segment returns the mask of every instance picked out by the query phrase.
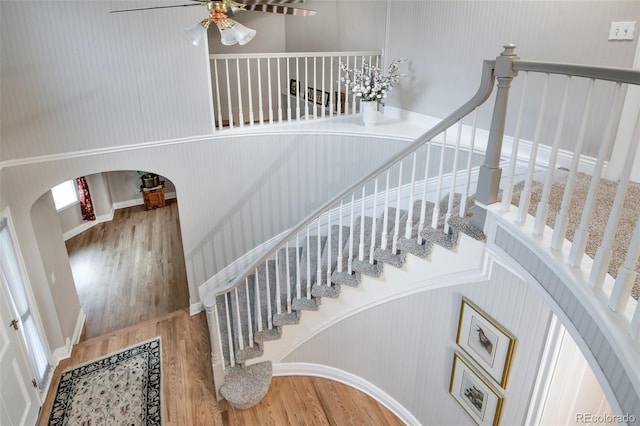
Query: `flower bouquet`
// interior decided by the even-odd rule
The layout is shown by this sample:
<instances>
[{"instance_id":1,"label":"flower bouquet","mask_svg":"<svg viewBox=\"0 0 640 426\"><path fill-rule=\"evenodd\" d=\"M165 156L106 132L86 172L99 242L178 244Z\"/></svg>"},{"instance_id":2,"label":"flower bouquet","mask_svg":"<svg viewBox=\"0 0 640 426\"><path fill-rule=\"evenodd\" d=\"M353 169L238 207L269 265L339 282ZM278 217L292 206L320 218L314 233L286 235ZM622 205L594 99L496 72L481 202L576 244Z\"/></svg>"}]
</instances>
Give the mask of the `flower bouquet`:
<instances>
[{"instance_id":1,"label":"flower bouquet","mask_svg":"<svg viewBox=\"0 0 640 426\"><path fill-rule=\"evenodd\" d=\"M363 59L361 68L353 69L348 69L345 63L341 64L341 68L345 75L340 80L341 83L346 85L353 93L363 101L375 101L382 104L389 91L394 87L399 84L400 77L406 76L399 73L399 64L406 61L405 59L397 59L392 61L384 75L378 66L372 65Z\"/></svg>"}]
</instances>

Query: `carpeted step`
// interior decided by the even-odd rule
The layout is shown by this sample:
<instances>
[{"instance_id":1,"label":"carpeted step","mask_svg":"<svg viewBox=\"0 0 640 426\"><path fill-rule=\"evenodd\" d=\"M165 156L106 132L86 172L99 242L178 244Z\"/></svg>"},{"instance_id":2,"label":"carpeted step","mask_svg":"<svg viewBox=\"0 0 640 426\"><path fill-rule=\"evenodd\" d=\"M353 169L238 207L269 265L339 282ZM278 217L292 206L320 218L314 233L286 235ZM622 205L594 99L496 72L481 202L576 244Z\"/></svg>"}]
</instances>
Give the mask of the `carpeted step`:
<instances>
[{"instance_id":1,"label":"carpeted step","mask_svg":"<svg viewBox=\"0 0 640 426\"><path fill-rule=\"evenodd\" d=\"M262 356L264 352L261 346L256 343L252 346L247 346L242 349L238 349L235 354L236 356L236 362L240 364L244 364L248 360L256 358Z\"/></svg>"},{"instance_id":2,"label":"carpeted step","mask_svg":"<svg viewBox=\"0 0 640 426\"><path fill-rule=\"evenodd\" d=\"M314 297L308 298L297 298L293 300L292 305L292 309L299 311L305 310L316 311L319 309L320 304L320 300Z\"/></svg>"},{"instance_id":3,"label":"carpeted step","mask_svg":"<svg viewBox=\"0 0 640 426\"><path fill-rule=\"evenodd\" d=\"M251 366L236 367L227 369L225 376L225 382L220 388L220 393L227 402L236 409L247 409L259 403L265 396L270 386L272 375L272 364L268 360Z\"/></svg>"},{"instance_id":4,"label":"carpeted step","mask_svg":"<svg viewBox=\"0 0 640 426\"><path fill-rule=\"evenodd\" d=\"M274 326L293 325L298 324L300 321L301 312L297 311L294 311L290 313L286 312L279 314L274 315L273 322Z\"/></svg>"},{"instance_id":5,"label":"carpeted step","mask_svg":"<svg viewBox=\"0 0 640 426\"><path fill-rule=\"evenodd\" d=\"M326 285L319 285L315 284L312 289L312 295L317 298L324 297L334 298L338 298L340 294L340 284Z\"/></svg>"},{"instance_id":6,"label":"carpeted step","mask_svg":"<svg viewBox=\"0 0 640 426\"><path fill-rule=\"evenodd\" d=\"M288 310L288 296L292 300L297 296L296 285L297 273L296 275L297 262L302 251L302 248L292 247L286 249L280 249L278 252L278 270L277 268L280 284L280 301L283 311Z\"/></svg>"},{"instance_id":7,"label":"carpeted step","mask_svg":"<svg viewBox=\"0 0 640 426\"><path fill-rule=\"evenodd\" d=\"M356 287L360 284L361 280L361 274L356 272L350 274L347 272L339 272L335 271L332 275L331 279L332 283L343 285L347 285L352 287Z\"/></svg>"},{"instance_id":8,"label":"carpeted step","mask_svg":"<svg viewBox=\"0 0 640 426\"><path fill-rule=\"evenodd\" d=\"M282 328L277 326L271 329L267 328L260 331L256 331L254 334L254 338L255 342L261 344L267 341L277 340L281 338L282 334Z\"/></svg>"},{"instance_id":9,"label":"carpeted step","mask_svg":"<svg viewBox=\"0 0 640 426\"><path fill-rule=\"evenodd\" d=\"M344 249L348 243L350 231L349 226L342 226L342 241L340 241L340 225L333 225L331 228L331 234L324 246L321 259L322 263L321 265L322 275L322 284L326 284L329 255L329 247L331 252L331 263L330 270L333 271L337 267L339 248L342 247L343 251L343 263L342 261L343 270L346 266L346 259L344 259Z\"/></svg>"},{"instance_id":10,"label":"carpeted step","mask_svg":"<svg viewBox=\"0 0 640 426\"><path fill-rule=\"evenodd\" d=\"M311 235L307 243L307 239L305 238L300 256L300 268L301 290L301 297L304 298L311 295L310 290L312 286L316 281L317 277L318 257L321 256L323 249L326 243L327 237L325 236L318 237ZM320 241L320 252L318 252L318 238Z\"/></svg>"},{"instance_id":11,"label":"carpeted step","mask_svg":"<svg viewBox=\"0 0 640 426\"><path fill-rule=\"evenodd\" d=\"M457 246L459 233L452 228L450 228L449 233L444 233L443 229L434 229L430 227L427 227L422 231L422 235L424 239L432 243L440 246L448 250L454 250Z\"/></svg>"}]
</instances>

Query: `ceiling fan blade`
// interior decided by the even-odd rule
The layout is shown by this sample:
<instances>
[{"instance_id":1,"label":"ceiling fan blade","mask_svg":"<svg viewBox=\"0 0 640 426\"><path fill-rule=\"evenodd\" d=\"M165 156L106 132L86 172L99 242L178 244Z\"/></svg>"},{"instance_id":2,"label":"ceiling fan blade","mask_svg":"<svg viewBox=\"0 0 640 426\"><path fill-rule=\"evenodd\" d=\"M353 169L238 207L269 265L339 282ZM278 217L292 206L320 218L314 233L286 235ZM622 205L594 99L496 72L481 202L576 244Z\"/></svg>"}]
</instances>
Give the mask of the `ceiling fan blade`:
<instances>
[{"instance_id":1,"label":"ceiling fan blade","mask_svg":"<svg viewBox=\"0 0 640 426\"><path fill-rule=\"evenodd\" d=\"M291 15L298 16L312 16L318 13L314 10L306 9L275 5L265 4L258 4L254 5L247 5L243 8L248 11L255 11L271 13Z\"/></svg>"},{"instance_id":2,"label":"ceiling fan blade","mask_svg":"<svg viewBox=\"0 0 640 426\"><path fill-rule=\"evenodd\" d=\"M304 0L233 0L238 3L246 5L260 5L264 4L271 5L285 4L298 3L303 3L306 1Z\"/></svg>"},{"instance_id":3,"label":"ceiling fan blade","mask_svg":"<svg viewBox=\"0 0 640 426\"><path fill-rule=\"evenodd\" d=\"M199 3L183 4L178 5L160 6L140 8L127 9L115 10L110 11L110 13L114 13L127 12L135 11L150 10L157 9L174 8L179 7L200 6L208 4L205 2L197 2ZM196 1L200 1L198 0L193 0Z\"/></svg>"}]
</instances>

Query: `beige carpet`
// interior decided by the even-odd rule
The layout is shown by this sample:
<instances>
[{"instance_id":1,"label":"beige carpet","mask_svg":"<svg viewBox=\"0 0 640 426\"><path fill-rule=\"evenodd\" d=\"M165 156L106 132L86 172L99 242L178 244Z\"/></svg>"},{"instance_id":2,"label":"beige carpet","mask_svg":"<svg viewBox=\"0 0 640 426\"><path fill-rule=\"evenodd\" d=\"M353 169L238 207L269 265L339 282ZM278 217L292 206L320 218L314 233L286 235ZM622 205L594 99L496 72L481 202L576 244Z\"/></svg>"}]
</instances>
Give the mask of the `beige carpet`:
<instances>
[{"instance_id":1,"label":"beige carpet","mask_svg":"<svg viewBox=\"0 0 640 426\"><path fill-rule=\"evenodd\" d=\"M609 274L615 277L619 268L623 264L637 218L640 213L640 184L631 182L627 190L622 213L613 243L613 256L609 269ZM586 251L587 255L593 258L598 247L601 243L616 192L617 182L601 180L596 201L596 206L589 229L589 237ZM590 184L590 176L578 172L576 184L569 212L569 224L566 238L572 242L575 231L579 224L583 208ZM550 210L546 225L553 227L561 205L566 178L565 176L553 183L550 198ZM535 181L532 187L532 194L529 212L534 217L544 184ZM520 193L525 183L521 182L514 187L514 194L512 203L516 206L519 202ZM640 275L633 286L632 296L637 300L640 293ZM640 271L636 263L636 271Z\"/></svg>"}]
</instances>

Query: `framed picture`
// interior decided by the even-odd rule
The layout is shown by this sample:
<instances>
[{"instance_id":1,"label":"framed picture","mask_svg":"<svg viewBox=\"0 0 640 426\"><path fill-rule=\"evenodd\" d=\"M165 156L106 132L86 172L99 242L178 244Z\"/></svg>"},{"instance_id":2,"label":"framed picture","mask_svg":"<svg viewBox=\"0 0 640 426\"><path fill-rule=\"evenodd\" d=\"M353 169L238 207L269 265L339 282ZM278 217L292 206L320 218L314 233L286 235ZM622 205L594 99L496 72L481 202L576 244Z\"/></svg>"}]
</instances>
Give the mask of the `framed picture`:
<instances>
[{"instance_id":1,"label":"framed picture","mask_svg":"<svg viewBox=\"0 0 640 426\"><path fill-rule=\"evenodd\" d=\"M473 419L475 423L481 426L497 426L499 422L503 400L503 397L497 389L473 367L469 361L465 359L460 352L454 350L454 355L449 392L452 396L469 416Z\"/></svg>"},{"instance_id":2,"label":"framed picture","mask_svg":"<svg viewBox=\"0 0 640 426\"><path fill-rule=\"evenodd\" d=\"M319 89L315 89L312 87L307 87L307 95L306 99L310 102L327 107L329 102L329 92L324 92Z\"/></svg>"},{"instance_id":3,"label":"framed picture","mask_svg":"<svg viewBox=\"0 0 640 426\"><path fill-rule=\"evenodd\" d=\"M290 95L295 96L297 96L298 92L299 92L300 84L297 80L293 79L291 79L290 82L289 91L290 89Z\"/></svg>"},{"instance_id":4,"label":"framed picture","mask_svg":"<svg viewBox=\"0 0 640 426\"><path fill-rule=\"evenodd\" d=\"M504 389L506 385L512 356L516 340L515 336L498 323L468 299L463 297L461 307L456 342L481 368Z\"/></svg>"}]
</instances>

